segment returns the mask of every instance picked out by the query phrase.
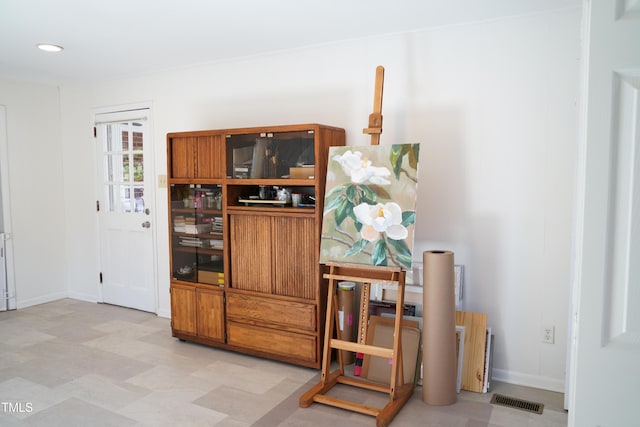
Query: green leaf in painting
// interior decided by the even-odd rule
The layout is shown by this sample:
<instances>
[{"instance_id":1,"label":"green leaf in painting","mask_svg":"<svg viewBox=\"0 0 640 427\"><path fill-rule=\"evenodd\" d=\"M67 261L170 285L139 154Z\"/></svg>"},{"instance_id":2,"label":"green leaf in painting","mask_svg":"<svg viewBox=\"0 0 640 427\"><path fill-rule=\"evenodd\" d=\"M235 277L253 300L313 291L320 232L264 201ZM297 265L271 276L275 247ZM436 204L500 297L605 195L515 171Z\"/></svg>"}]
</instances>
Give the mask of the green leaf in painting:
<instances>
[{"instance_id":1,"label":"green leaf in painting","mask_svg":"<svg viewBox=\"0 0 640 427\"><path fill-rule=\"evenodd\" d=\"M378 240L374 246L372 254L372 261L373 265L378 266L387 266L387 258L386 254L387 250L387 246L384 240L380 239L382 240Z\"/></svg>"},{"instance_id":2,"label":"green leaf in painting","mask_svg":"<svg viewBox=\"0 0 640 427\"><path fill-rule=\"evenodd\" d=\"M324 212L325 214L338 207L342 202L343 198L338 194L331 198L328 197L326 198L327 202L324 208Z\"/></svg>"},{"instance_id":3,"label":"green leaf in painting","mask_svg":"<svg viewBox=\"0 0 640 427\"><path fill-rule=\"evenodd\" d=\"M392 247L394 251L399 252L409 252L409 249L407 245L405 240L396 240L388 238L387 239L387 243L389 243Z\"/></svg>"},{"instance_id":4,"label":"green leaf in painting","mask_svg":"<svg viewBox=\"0 0 640 427\"><path fill-rule=\"evenodd\" d=\"M416 215L415 216L415 211L403 211L402 214L402 222L401 224L406 227L410 225L415 223L415 219Z\"/></svg>"},{"instance_id":5,"label":"green leaf in painting","mask_svg":"<svg viewBox=\"0 0 640 427\"><path fill-rule=\"evenodd\" d=\"M348 200L354 205L356 205L358 201L358 189L354 184L350 184L346 186L346 190L345 193Z\"/></svg>"},{"instance_id":6,"label":"green leaf in painting","mask_svg":"<svg viewBox=\"0 0 640 427\"><path fill-rule=\"evenodd\" d=\"M390 162L392 166L396 179L399 179L402 163L403 149L403 145L394 144L391 148L390 155Z\"/></svg>"},{"instance_id":7,"label":"green leaf in painting","mask_svg":"<svg viewBox=\"0 0 640 427\"><path fill-rule=\"evenodd\" d=\"M415 170L417 170L419 154L419 149L420 145L418 144L412 144L410 149L408 153L409 154L408 158L410 167L414 169Z\"/></svg>"},{"instance_id":8,"label":"green leaf in painting","mask_svg":"<svg viewBox=\"0 0 640 427\"><path fill-rule=\"evenodd\" d=\"M364 203L373 204L377 203L377 197L376 192L372 190L369 186L365 185L360 185L362 186L359 186L361 194L361 198L360 203Z\"/></svg>"},{"instance_id":9,"label":"green leaf in painting","mask_svg":"<svg viewBox=\"0 0 640 427\"><path fill-rule=\"evenodd\" d=\"M354 212L354 207L356 206L352 204L347 213L347 217L352 219L355 228L357 232L360 232L363 226L363 225L357 218Z\"/></svg>"},{"instance_id":10,"label":"green leaf in painting","mask_svg":"<svg viewBox=\"0 0 640 427\"><path fill-rule=\"evenodd\" d=\"M345 185L344 184L335 187L328 191L325 196L327 199L335 196L339 196L342 192Z\"/></svg>"},{"instance_id":11,"label":"green leaf in painting","mask_svg":"<svg viewBox=\"0 0 640 427\"><path fill-rule=\"evenodd\" d=\"M412 255L404 253L402 254L398 253L396 256L396 260L404 267L408 270L410 270L412 265L412 261L411 256Z\"/></svg>"},{"instance_id":12,"label":"green leaf in painting","mask_svg":"<svg viewBox=\"0 0 640 427\"><path fill-rule=\"evenodd\" d=\"M398 240L388 239L388 242L392 249L395 253L395 259L403 266L407 268L411 268L411 252L405 241L406 240Z\"/></svg>"},{"instance_id":13,"label":"green leaf in painting","mask_svg":"<svg viewBox=\"0 0 640 427\"><path fill-rule=\"evenodd\" d=\"M360 232L363 226L364 225L360 222L358 220L356 217L354 211L353 213L353 209L351 209L349 213L349 217L352 218L355 227L357 232Z\"/></svg>"},{"instance_id":14,"label":"green leaf in painting","mask_svg":"<svg viewBox=\"0 0 640 427\"><path fill-rule=\"evenodd\" d=\"M344 198L341 203L337 208L335 214L336 225L339 226L341 225L345 218L349 216L353 209L353 204Z\"/></svg>"},{"instance_id":15,"label":"green leaf in painting","mask_svg":"<svg viewBox=\"0 0 640 427\"><path fill-rule=\"evenodd\" d=\"M344 257L354 255L362 251L366 246L368 242L368 241L364 239L361 239L357 241L344 253Z\"/></svg>"}]
</instances>

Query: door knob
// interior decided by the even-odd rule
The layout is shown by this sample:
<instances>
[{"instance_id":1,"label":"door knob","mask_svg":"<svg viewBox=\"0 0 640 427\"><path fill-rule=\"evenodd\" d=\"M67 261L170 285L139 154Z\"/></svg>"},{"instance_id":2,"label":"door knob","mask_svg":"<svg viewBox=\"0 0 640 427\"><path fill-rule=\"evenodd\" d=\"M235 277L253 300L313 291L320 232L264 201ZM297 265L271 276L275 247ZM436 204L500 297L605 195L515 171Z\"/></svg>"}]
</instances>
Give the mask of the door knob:
<instances>
[{"instance_id":1,"label":"door knob","mask_svg":"<svg viewBox=\"0 0 640 427\"><path fill-rule=\"evenodd\" d=\"M145 228L149 228L151 227L151 223L148 221L146 221L142 223L142 227Z\"/></svg>"}]
</instances>

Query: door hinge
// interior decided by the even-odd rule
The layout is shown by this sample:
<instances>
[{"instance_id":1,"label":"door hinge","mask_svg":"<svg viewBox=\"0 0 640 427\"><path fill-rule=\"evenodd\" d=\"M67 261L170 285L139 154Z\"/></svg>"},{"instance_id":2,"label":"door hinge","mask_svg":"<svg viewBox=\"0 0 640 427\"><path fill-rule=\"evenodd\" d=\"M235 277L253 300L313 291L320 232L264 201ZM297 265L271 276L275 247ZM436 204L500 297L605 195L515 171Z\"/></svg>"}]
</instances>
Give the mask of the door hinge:
<instances>
[{"instance_id":1,"label":"door hinge","mask_svg":"<svg viewBox=\"0 0 640 427\"><path fill-rule=\"evenodd\" d=\"M96 138L97 138L97 128L95 125L93 128L93 137Z\"/></svg>"},{"instance_id":2,"label":"door hinge","mask_svg":"<svg viewBox=\"0 0 640 427\"><path fill-rule=\"evenodd\" d=\"M96 211L99 212L100 210L100 203L98 199L96 202Z\"/></svg>"},{"instance_id":3,"label":"door hinge","mask_svg":"<svg viewBox=\"0 0 640 427\"><path fill-rule=\"evenodd\" d=\"M103 276L101 271L99 274L99 283L102 284L103 282Z\"/></svg>"}]
</instances>

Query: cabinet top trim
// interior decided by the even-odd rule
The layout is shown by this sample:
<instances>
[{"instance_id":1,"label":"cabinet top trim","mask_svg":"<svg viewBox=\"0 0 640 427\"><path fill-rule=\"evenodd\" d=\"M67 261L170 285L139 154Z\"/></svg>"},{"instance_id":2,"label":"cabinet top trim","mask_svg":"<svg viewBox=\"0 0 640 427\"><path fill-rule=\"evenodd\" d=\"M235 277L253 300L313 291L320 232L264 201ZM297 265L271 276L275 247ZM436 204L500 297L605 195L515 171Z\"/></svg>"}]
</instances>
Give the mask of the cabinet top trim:
<instances>
[{"instance_id":1,"label":"cabinet top trim","mask_svg":"<svg viewBox=\"0 0 640 427\"><path fill-rule=\"evenodd\" d=\"M179 132L173 132L167 133L167 137L170 138L176 136L199 136L216 135L239 134L244 134L266 132L275 132L292 131L325 129L337 131L341 132L345 132L343 128L315 123L309 123L307 124L279 125L254 127L232 128Z\"/></svg>"}]
</instances>

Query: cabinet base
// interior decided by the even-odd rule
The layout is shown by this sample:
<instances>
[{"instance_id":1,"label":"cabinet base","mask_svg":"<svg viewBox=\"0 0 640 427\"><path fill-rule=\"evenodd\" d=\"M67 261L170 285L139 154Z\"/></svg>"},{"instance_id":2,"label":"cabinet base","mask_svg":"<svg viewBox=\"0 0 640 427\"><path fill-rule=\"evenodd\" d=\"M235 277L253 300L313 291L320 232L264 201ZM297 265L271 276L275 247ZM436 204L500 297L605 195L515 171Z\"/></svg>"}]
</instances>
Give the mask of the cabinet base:
<instances>
[{"instance_id":1,"label":"cabinet base","mask_svg":"<svg viewBox=\"0 0 640 427\"><path fill-rule=\"evenodd\" d=\"M194 336L173 331L172 336L182 342L190 342L204 345L215 348L258 357L288 363L294 365L316 369L321 368L321 361L313 361L281 356L276 354L266 352L255 349L233 345L209 339L205 337Z\"/></svg>"}]
</instances>

